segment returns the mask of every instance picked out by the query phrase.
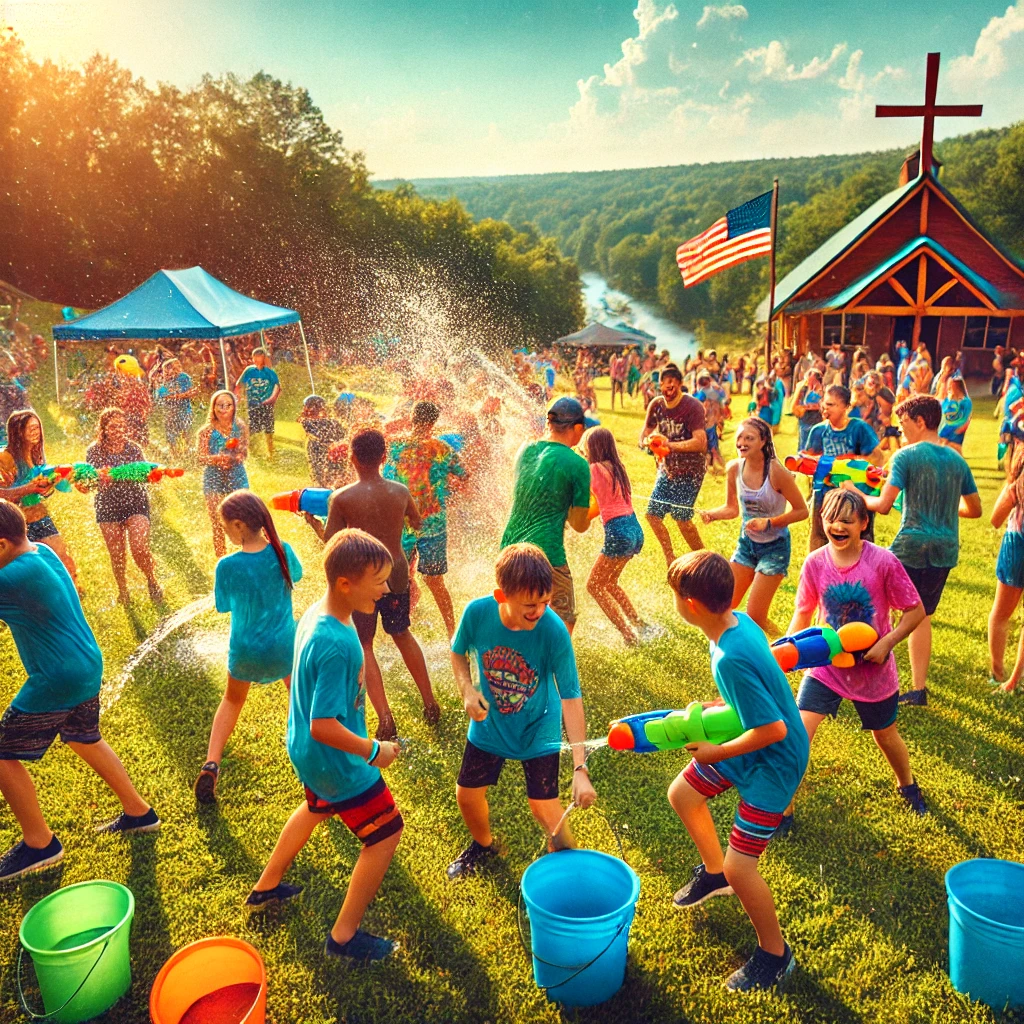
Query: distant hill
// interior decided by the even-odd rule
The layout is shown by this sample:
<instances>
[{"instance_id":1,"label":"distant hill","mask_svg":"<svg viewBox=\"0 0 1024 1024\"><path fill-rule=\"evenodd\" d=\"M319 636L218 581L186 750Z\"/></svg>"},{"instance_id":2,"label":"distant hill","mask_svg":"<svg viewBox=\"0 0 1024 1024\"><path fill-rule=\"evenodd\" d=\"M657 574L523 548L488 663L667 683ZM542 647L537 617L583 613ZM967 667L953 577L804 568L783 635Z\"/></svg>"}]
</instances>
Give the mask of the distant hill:
<instances>
[{"instance_id":1,"label":"distant hill","mask_svg":"<svg viewBox=\"0 0 1024 1024\"><path fill-rule=\"evenodd\" d=\"M436 199L458 198L474 218L505 220L518 228L532 224L541 234L554 236L564 255L574 258L582 269L602 273L612 286L654 304L682 325L745 334L753 321L753 311L767 287L767 260L757 260L732 269L693 289L683 289L674 260L677 245L701 231L729 209L769 189L776 174L780 179L779 276L783 275L853 217L895 186L906 149L880 152L611 171L377 182L382 190L411 184L421 197ZM1024 123L1009 128L976 132L936 143L936 155L944 164L942 179L987 230L1018 256L1024 255Z\"/></svg>"}]
</instances>

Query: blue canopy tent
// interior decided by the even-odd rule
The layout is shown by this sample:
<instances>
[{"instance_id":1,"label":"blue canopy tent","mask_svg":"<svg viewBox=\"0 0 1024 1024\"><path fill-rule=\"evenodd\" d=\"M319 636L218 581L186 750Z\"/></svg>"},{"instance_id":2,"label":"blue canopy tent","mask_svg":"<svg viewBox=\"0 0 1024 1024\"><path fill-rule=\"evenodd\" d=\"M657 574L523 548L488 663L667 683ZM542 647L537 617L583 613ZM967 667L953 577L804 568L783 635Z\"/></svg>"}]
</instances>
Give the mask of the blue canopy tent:
<instances>
[{"instance_id":1,"label":"blue canopy tent","mask_svg":"<svg viewBox=\"0 0 1024 1024\"><path fill-rule=\"evenodd\" d=\"M226 386L230 387L224 343L225 338L254 333L294 323L299 325L311 387L315 390L307 343L299 312L259 301L233 290L200 267L179 270L160 270L124 297L92 313L53 327L55 371L58 341L88 341L122 339L215 339L219 340Z\"/></svg>"}]
</instances>

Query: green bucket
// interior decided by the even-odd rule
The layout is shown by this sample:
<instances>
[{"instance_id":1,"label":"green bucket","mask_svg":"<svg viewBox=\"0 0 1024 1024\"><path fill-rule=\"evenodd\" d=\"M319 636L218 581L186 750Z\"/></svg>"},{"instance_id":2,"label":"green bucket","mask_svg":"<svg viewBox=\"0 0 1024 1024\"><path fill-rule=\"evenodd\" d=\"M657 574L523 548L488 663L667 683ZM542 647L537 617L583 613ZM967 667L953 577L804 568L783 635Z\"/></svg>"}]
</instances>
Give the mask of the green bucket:
<instances>
[{"instance_id":1,"label":"green bucket","mask_svg":"<svg viewBox=\"0 0 1024 1024\"><path fill-rule=\"evenodd\" d=\"M21 944L17 968L17 986L22 1009L34 1019L73 1024L90 1020L107 1010L127 991L131 983L129 939L135 904L132 892L122 885L107 880L93 880L59 889L35 904L23 918L19 933ZM38 1014L27 1005L21 983L22 955L26 951L32 959L45 1010Z\"/></svg>"}]
</instances>

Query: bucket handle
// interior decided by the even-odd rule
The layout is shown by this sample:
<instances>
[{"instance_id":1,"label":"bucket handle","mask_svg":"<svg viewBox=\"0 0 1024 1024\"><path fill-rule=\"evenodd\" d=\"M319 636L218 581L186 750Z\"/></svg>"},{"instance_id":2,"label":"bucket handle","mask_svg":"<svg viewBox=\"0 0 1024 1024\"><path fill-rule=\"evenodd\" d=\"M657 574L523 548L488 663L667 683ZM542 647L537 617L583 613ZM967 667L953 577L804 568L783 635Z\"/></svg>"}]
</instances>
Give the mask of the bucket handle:
<instances>
[{"instance_id":1,"label":"bucket handle","mask_svg":"<svg viewBox=\"0 0 1024 1024\"><path fill-rule=\"evenodd\" d=\"M39 1014L35 1012L29 1007L23 991L21 974L24 951L24 947L20 947L16 968L16 978L19 1003L22 1010L34 1020L46 1020L52 1018L64 1010L79 994L104 955L110 940L108 937L104 942L96 959L75 991L61 1006L49 1013Z\"/></svg>"}]
</instances>

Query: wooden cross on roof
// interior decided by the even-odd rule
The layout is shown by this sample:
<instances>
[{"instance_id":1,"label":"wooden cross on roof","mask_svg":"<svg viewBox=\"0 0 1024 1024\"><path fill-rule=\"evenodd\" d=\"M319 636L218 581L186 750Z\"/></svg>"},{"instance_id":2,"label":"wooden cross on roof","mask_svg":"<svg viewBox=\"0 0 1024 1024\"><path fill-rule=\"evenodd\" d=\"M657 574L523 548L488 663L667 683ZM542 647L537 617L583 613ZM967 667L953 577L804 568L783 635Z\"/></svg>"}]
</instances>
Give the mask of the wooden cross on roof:
<instances>
[{"instance_id":1,"label":"wooden cross on roof","mask_svg":"<svg viewBox=\"0 0 1024 1024\"><path fill-rule=\"evenodd\" d=\"M924 105L876 105L876 117L911 117L924 116L919 167L922 174L931 174L935 116L979 117L982 113L982 105L936 105L936 98L940 58L938 51L927 54L926 92Z\"/></svg>"}]
</instances>

